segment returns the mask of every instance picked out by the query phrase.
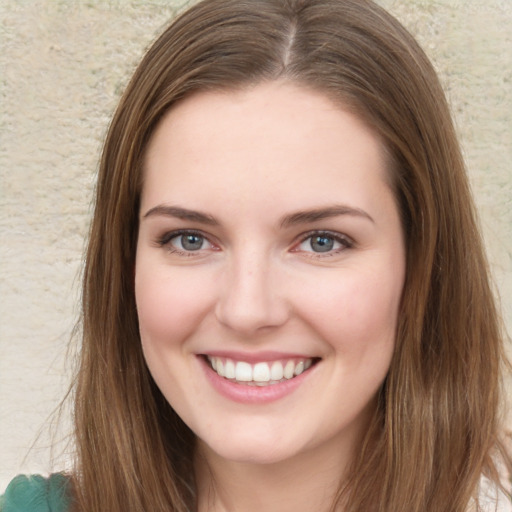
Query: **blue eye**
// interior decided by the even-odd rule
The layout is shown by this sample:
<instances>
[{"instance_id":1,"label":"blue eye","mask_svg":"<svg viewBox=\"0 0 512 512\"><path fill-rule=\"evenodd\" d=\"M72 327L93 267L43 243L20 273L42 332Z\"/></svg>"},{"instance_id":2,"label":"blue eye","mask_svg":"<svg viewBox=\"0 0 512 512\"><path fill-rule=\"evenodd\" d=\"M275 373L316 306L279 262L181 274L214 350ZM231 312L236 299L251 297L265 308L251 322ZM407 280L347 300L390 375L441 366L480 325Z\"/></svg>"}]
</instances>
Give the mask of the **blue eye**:
<instances>
[{"instance_id":1,"label":"blue eye","mask_svg":"<svg viewBox=\"0 0 512 512\"><path fill-rule=\"evenodd\" d=\"M202 235L194 232L175 232L167 235L159 241L160 245L168 247L171 251L187 253L210 249L214 246Z\"/></svg>"},{"instance_id":2,"label":"blue eye","mask_svg":"<svg viewBox=\"0 0 512 512\"><path fill-rule=\"evenodd\" d=\"M309 244L311 248L314 252L326 252L331 251L334 247L335 241L332 237L322 236L314 236L309 239Z\"/></svg>"},{"instance_id":3,"label":"blue eye","mask_svg":"<svg viewBox=\"0 0 512 512\"><path fill-rule=\"evenodd\" d=\"M188 251L195 251L200 250L203 246L204 242L204 238L198 235L194 234L185 234L174 238L172 241L176 240L177 244L181 247L178 248Z\"/></svg>"},{"instance_id":4,"label":"blue eye","mask_svg":"<svg viewBox=\"0 0 512 512\"><path fill-rule=\"evenodd\" d=\"M336 235L328 233L317 233L311 235L304 239L298 246L298 250L306 252L321 253L327 253L336 252L351 247L352 243L346 238L340 235Z\"/></svg>"}]
</instances>

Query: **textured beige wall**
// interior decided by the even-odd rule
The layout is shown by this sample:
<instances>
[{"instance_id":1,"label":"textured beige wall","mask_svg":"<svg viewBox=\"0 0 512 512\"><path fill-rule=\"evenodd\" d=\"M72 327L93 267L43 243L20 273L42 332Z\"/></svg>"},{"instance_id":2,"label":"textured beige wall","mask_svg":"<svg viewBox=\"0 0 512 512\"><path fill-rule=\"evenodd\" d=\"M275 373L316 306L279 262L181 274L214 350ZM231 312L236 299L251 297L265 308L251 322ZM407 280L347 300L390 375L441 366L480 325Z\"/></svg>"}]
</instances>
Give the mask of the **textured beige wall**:
<instances>
[{"instance_id":1,"label":"textured beige wall","mask_svg":"<svg viewBox=\"0 0 512 512\"><path fill-rule=\"evenodd\" d=\"M101 141L117 99L142 52L184 0L170 0L0 0L0 171L1 175L0 208L0 430L0 490L17 471L50 471L47 431L43 429L37 447L23 460L36 436L66 390L69 372L65 362L66 347L76 315L82 252L90 210L91 193ZM510 331L512 326L512 35L512 0L380 0L397 15L419 39L436 64L451 101L461 135L497 285L503 301L505 319Z\"/></svg>"}]
</instances>

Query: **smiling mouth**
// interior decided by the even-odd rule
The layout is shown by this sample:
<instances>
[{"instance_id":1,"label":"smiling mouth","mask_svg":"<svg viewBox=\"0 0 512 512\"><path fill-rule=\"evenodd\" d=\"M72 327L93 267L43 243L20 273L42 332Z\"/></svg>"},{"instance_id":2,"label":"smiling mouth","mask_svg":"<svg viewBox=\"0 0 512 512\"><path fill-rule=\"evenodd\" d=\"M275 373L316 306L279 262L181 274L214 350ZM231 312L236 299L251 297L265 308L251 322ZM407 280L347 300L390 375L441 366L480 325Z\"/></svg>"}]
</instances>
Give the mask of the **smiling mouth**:
<instances>
[{"instance_id":1,"label":"smiling mouth","mask_svg":"<svg viewBox=\"0 0 512 512\"><path fill-rule=\"evenodd\" d=\"M267 362L260 362L253 364L242 361L237 361L227 358L208 356L204 356L209 366L216 374L225 379L239 384L251 386L266 386L273 385L288 381L300 375L308 370L318 362L320 358L295 358L287 360L279 360Z\"/></svg>"}]
</instances>

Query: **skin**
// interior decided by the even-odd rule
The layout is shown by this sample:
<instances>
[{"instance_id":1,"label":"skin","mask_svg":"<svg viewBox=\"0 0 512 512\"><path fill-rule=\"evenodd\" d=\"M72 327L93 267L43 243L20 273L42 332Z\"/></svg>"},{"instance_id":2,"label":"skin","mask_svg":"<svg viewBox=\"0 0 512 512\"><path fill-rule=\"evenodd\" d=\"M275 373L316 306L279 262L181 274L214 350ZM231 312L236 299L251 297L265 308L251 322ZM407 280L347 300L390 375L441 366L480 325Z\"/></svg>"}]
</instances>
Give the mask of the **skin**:
<instances>
[{"instance_id":1,"label":"skin","mask_svg":"<svg viewBox=\"0 0 512 512\"><path fill-rule=\"evenodd\" d=\"M326 510L375 407L375 396L387 373L394 348L398 310L406 271L403 233L379 138L360 120L319 93L285 82L273 82L234 92L200 92L175 106L158 126L147 150L136 261L135 289L143 349L149 369L166 398L198 437L197 472L200 511L257 510L277 511ZM219 393L205 375L209 371L202 356L219 350L266 361L271 354L297 354L318 360L292 392L269 403L239 403ZM184 251L181 235L176 230L193 230L199 249ZM310 242L320 234L333 248L320 254ZM206 215L185 215L176 207Z\"/></svg>"}]
</instances>

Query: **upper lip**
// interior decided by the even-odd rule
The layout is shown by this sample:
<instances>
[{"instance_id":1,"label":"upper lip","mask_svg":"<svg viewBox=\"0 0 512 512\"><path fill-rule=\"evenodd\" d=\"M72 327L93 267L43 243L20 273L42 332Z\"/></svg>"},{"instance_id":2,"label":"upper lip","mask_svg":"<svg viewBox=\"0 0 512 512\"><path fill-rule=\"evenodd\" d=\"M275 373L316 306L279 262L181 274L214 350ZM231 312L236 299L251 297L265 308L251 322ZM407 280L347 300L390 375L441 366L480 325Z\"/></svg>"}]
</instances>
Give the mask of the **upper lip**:
<instances>
[{"instance_id":1,"label":"upper lip","mask_svg":"<svg viewBox=\"0 0 512 512\"><path fill-rule=\"evenodd\" d=\"M229 359L236 361L242 361L253 364L260 362L270 362L279 360L302 359L318 359L318 356L314 356L302 353L270 351L250 352L216 350L200 352L198 355L213 357L217 357Z\"/></svg>"}]
</instances>

